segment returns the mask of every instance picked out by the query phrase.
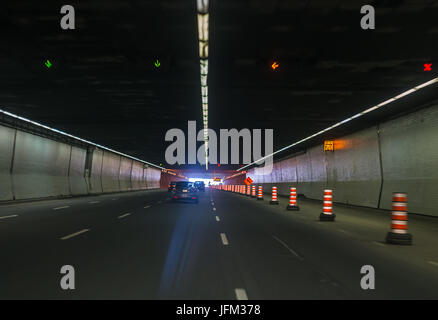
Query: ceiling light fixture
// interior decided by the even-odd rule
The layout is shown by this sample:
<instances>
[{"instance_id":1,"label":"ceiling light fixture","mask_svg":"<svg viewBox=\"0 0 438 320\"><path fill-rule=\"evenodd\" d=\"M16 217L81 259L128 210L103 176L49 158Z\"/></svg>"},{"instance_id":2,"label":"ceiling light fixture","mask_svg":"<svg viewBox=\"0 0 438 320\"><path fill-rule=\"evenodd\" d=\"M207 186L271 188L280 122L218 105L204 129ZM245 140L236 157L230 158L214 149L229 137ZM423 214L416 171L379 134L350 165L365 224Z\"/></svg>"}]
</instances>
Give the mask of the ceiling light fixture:
<instances>
[{"instance_id":1,"label":"ceiling light fixture","mask_svg":"<svg viewBox=\"0 0 438 320\"><path fill-rule=\"evenodd\" d=\"M360 117L372 111L373 111L401 98L419 90L423 88L438 82L438 78L434 78L434 79L419 85L400 94L396 96L378 104L352 116L332 125L332 126L326 128L318 132L300 140L280 149L253 162L237 170L238 171L242 170L254 164L259 163L263 160L274 155L304 142L319 135L339 126L352 120Z\"/></svg>"},{"instance_id":2,"label":"ceiling light fixture","mask_svg":"<svg viewBox=\"0 0 438 320\"><path fill-rule=\"evenodd\" d=\"M209 42L209 15L208 11L209 7L209 0L197 0L197 7L198 15L197 13L198 27L199 53L200 61L201 90L202 109L204 132L205 159L206 169L208 171L208 89L207 85L208 71Z\"/></svg>"}]
</instances>

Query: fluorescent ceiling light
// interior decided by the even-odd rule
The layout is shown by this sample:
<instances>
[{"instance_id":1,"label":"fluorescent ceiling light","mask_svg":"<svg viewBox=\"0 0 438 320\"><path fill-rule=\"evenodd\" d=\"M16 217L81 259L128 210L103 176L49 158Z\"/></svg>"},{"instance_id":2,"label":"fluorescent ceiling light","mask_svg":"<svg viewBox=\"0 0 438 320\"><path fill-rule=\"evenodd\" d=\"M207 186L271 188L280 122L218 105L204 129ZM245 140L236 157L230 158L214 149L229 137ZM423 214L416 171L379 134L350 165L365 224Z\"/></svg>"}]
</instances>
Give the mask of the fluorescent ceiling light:
<instances>
[{"instance_id":1,"label":"fluorescent ceiling light","mask_svg":"<svg viewBox=\"0 0 438 320\"><path fill-rule=\"evenodd\" d=\"M199 54L200 58L204 59L208 58L208 42L206 41L199 41Z\"/></svg>"},{"instance_id":2,"label":"fluorescent ceiling light","mask_svg":"<svg viewBox=\"0 0 438 320\"><path fill-rule=\"evenodd\" d=\"M396 100L400 98L408 95L419 90L420 89L438 82L438 77L419 85L396 96L363 111L337 123L305 138L300 140L280 149L253 162L243 167L238 169L237 171L243 170L245 168L254 164L259 163L265 159L299 144L317 136L352 120L360 117L363 115L375 110Z\"/></svg>"},{"instance_id":3,"label":"fluorescent ceiling light","mask_svg":"<svg viewBox=\"0 0 438 320\"><path fill-rule=\"evenodd\" d=\"M202 86L201 88L202 96L208 96L208 87L206 86Z\"/></svg>"},{"instance_id":4,"label":"fluorescent ceiling light","mask_svg":"<svg viewBox=\"0 0 438 320\"><path fill-rule=\"evenodd\" d=\"M208 59L201 59L200 62L201 72L201 76L204 75L207 77L208 71Z\"/></svg>"},{"instance_id":5,"label":"fluorescent ceiling light","mask_svg":"<svg viewBox=\"0 0 438 320\"><path fill-rule=\"evenodd\" d=\"M57 133L74 139L85 143L117 154L137 161L144 163L157 168L164 169L165 171L165 168L143 160L137 158L120 152L106 147L92 142L75 136L59 130L47 126L31 120L11 113L4 110L0 109L0 113L2 113L6 115L23 121L34 125Z\"/></svg>"},{"instance_id":6,"label":"fluorescent ceiling light","mask_svg":"<svg viewBox=\"0 0 438 320\"><path fill-rule=\"evenodd\" d=\"M205 75L201 75L201 86L207 86L207 76Z\"/></svg>"},{"instance_id":7,"label":"fluorescent ceiling light","mask_svg":"<svg viewBox=\"0 0 438 320\"><path fill-rule=\"evenodd\" d=\"M209 0L197 0L197 11L201 13L204 13L208 12L209 8Z\"/></svg>"},{"instance_id":8,"label":"fluorescent ceiling light","mask_svg":"<svg viewBox=\"0 0 438 320\"><path fill-rule=\"evenodd\" d=\"M207 104L208 102L208 97L204 97L206 96L202 97L202 102L203 104Z\"/></svg>"},{"instance_id":9,"label":"fluorescent ceiling light","mask_svg":"<svg viewBox=\"0 0 438 320\"><path fill-rule=\"evenodd\" d=\"M198 37L199 41L208 41L209 35L209 14L207 13L205 14L198 14Z\"/></svg>"}]
</instances>

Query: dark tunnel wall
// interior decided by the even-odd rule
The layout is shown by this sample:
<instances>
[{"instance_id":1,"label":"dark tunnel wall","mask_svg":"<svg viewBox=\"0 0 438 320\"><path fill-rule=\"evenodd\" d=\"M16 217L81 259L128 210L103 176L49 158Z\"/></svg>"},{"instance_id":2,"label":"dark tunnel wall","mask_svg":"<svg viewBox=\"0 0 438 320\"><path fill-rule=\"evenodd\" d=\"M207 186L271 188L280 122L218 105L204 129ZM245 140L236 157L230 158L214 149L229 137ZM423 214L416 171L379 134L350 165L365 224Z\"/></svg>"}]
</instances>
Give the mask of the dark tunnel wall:
<instances>
[{"instance_id":1,"label":"dark tunnel wall","mask_svg":"<svg viewBox=\"0 0 438 320\"><path fill-rule=\"evenodd\" d=\"M290 186L297 187L297 192L313 199L322 199L324 187L333 189L333 198L335 202L376 208L391 209L391 192L408 192L408 208L410 212L438 216L438 105L430 107L335 140L335 150L331 152L324 152L322 145L307 150L304 154L274 163L272 172L260 172L256 173L255 168L250 169L247 175L251 177L255 183L266 185L265 192L270 190L271 186L276 185L280 195L288 195Z\"/></svg>"},{"instance_id":2,"label":"dark tunnel wall","mask_svg":"<svg viewBox=\"0 0 438 320\"><path fill-rule=\"evenodd\" d=\"M161 175L160 184L160 188L163 189L168 189L168 185L173 181L184 181L187 179L177 176L179 175L175 175L164 172L162 172Z\"/></svg>"},{"instance_id":3,"label":"dark tunnel wall","mask_svg":"<svg viewBox=\"0 0 438 320\"><path fill-rule=\"evenodd\" d=\"M224 180L224 184L231 185L243 185L245 184L244 181L246 178L246 174L244 173L231 178L225 179Z\"/></svg>"},{"instance_id":4,"label":"dark tunnel wall","mask_svg":"<svg viewBox=\"0 0 438 320\"><path fill-rule=\"evenodd\" d=\"M161 170L149 167L138 161L133 160L108 151L95 148L85 149L74 146L8 127L0 125L0 201L72 196L159 188Z\"/></svg>"}]
</instances>

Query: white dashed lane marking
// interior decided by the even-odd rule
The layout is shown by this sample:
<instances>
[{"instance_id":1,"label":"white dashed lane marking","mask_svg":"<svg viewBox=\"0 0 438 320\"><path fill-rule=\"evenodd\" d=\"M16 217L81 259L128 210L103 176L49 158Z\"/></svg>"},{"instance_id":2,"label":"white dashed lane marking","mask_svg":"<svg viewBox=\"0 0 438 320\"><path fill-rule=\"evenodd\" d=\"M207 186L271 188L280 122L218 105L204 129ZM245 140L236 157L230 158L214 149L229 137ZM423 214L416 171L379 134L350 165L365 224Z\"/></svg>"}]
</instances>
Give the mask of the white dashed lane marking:
<instances>
[{"instance_id":1,"label":"white dashed lane marking","mask_svg":"<svg viewBox=\"0 0 438 320\"><path fill-rule=\"evenodd\" d=\"M82 230L69 235L65 236L59 239L62 240L66 240L79 235L86 232L90 231L90 229L84 229Z\"/></svg>"},{"instance_id":2,"label":"white dashed lane marking","mask_svg":"<svg viewBox=\"0 0 438 320\"><path fill-rule=\"evenodd\" d=\"M236 288L235 291L236 299L239 300L248 300L247 294L245 289L240 288Z\"/></svg>"},{"instance_id":3,"label":"white dashed lane marking","mask_svg":"<svg viewBox=\"0 0 438 320\"><path fill-rule=\"evenodd\" d=\"M437 267L438 267L438 262L432 261L428 261L428 263L433 265Z\"/></svg>"},{"instance_id":4,"label":"white dashed lane marking","mask_svg":"<svg viewBox=\"0 0 438 320\"><path fill-rule=\"evenodd\" d=\"M216 222L217 220L219 223L220 219L217 215L215 218L216 218Z\"/></svg>"},{"instance_id":5,"label":"white dashed lane marking","mask_svg":"<svg viewBox=\"0 0 438 320\"><path fill-rule=\"evenodd\" d=\"M148 205L144 207L146 209L150 207L150 205Z\"/></svg>"},{"instance_id":6,"label":"white dashed lane marking","mask_svg":"<svg viewBox=\"0 0 438 320\"><path fill-rule=\"evenodd\" d=\"M19 215L10 215L8 216L0 216L0 219L6 219L16 217Z\"/></svg>"},{"instance_id":7,"label":"white dashed lane marking","mask_svg":"<svg viewBox=\"0 0 438 320\"><path fill-rule=\"evenodd\" d=\"M99 201L90 201L92 202L88 202L91 204L99 203Z\"/></svg>"},{"instance_id":8,"label":"white dashed lane marking","mask_svg":"<svg viewBox=\"0 0 438 320\"><path fill-rule=\"evenodd\" d=\"M131 215L131 213L127 213L122 215L121 215L117 218L120 219L121 219L126 217L130 215Z\"/></svg>"},{"instance_id":9,"label":"white dashed lane marking","mask_svg":"<svg viewBox=\"0 0 438 320\"><path fill-rule=\"evenodd\" d=\"M383 243L377 241L373 241L374 244L384 247L385 247L387 246Z\"/></svg>"},{"instance_id":10,"label":"white dashed lane marking","mask_svg":"<svg viewBox=\"0 0 438 320\"><path fill-rule=\"evenodd\" d=\"M58 210L68 208L71 206L63 206L59 207L53 208L53 210Z\"/></svg>"},{"instance_id":11,"label":"white dashed lane marking","mask_svg":"<svg viewBox=\"0 0 438 320\"><path fill-rule=\"evenodd\" d=\"M227 238L225 234L226 233L222 233L220 234L223 245L229 245L228 239Z\"/></svg>"}]
</instances>

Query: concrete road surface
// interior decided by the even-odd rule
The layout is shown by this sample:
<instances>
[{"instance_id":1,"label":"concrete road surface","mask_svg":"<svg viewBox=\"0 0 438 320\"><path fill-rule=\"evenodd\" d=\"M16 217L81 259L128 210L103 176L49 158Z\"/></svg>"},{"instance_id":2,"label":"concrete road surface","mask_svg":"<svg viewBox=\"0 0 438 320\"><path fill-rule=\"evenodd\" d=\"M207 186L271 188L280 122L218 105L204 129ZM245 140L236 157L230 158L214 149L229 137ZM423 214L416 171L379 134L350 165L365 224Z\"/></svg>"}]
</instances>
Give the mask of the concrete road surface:
<instances>
[{"instance_id":1,"label":"concrete road surface","mask_svg":"<svg viewBox=\"0 0 438 320\"><path fill-rule=\"evenodd\" d=\"M414 235L414 244L410 246L397 246L385 244L384 240L390 224L389 213L384 211L335 205L333 210L337 215L335 222L320 222L321 202L299 199L300 212L286 211L287 199L281 198L278 206L269 205L268 196L262 201L223 191L207 189L205 193L201 193L199 204L173 203L167 191L145 191L88 197L4 205L0 205L0 234L1 252L0 275L0 299L385 299L438 298L438 219L410 215L409 230ZM63 290L59 284L63 275L60 271L63 265L72 265L75 271L75 290ZM361 289L361 267L369 264L375 269L375 290Z\"/></svg>"}]
</instances>

